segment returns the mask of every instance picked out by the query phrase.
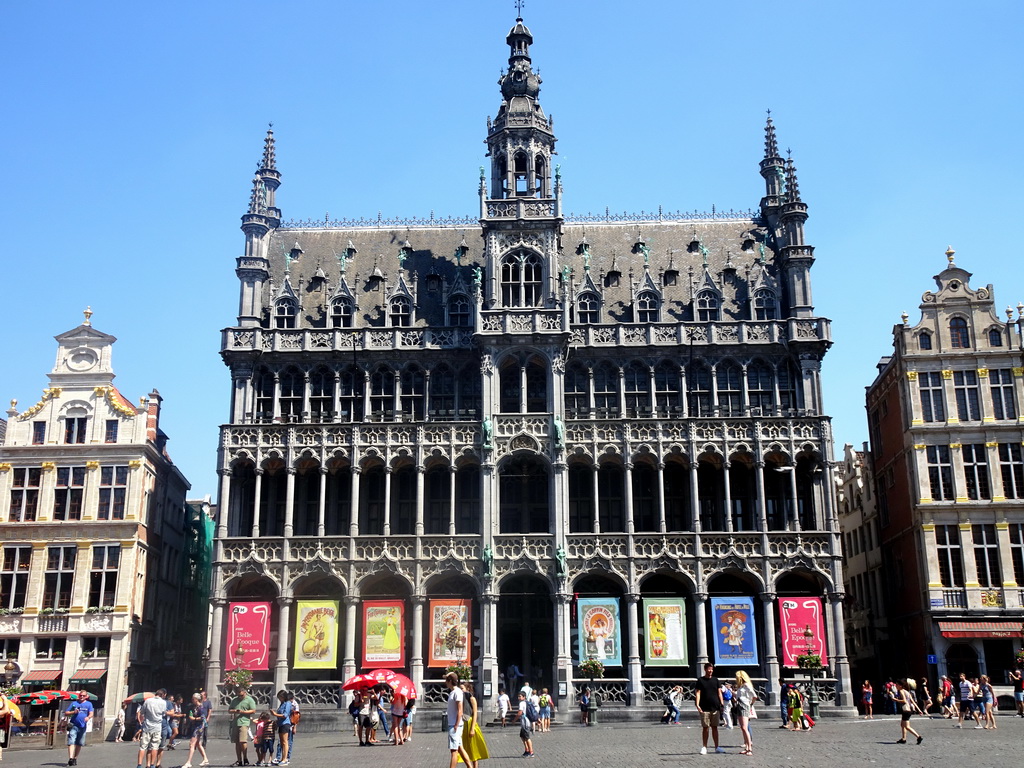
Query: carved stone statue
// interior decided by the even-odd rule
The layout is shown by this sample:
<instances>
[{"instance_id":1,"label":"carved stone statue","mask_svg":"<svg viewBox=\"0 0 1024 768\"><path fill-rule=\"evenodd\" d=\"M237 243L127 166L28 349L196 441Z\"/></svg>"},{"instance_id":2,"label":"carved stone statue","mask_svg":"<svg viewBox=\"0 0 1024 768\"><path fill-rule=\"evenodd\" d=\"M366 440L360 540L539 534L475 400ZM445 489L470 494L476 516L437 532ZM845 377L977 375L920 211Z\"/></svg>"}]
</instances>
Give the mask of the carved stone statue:
<instances>
[{"instance_id":1,"label":"carved stone statue","mask_svg":"<svg viewBox=\"0 0 1024 768\"><path fill-rule=\"evenodd\" d=\"M482 555L482 560L484 567L484 576L489 579L493 576L493 566L494 556L492 547L488 544L484 549Z\"/></svg>"},{"instance_id":2,"label":"carved stone statue","mask_svg":"<svg viewBox=\"0 0 1024 768\"><path fill-rule=\"evenodd\" d=\"M561 447L564 443L564 424L559 416L555 416L554 420L555 442L556 446Z\"/></svg>"},{"instance_id":3,"label":"carved stone statue","mask_svg":"<svg viewBox=\"0 0 1024 768\"><path fill-rule=\"evenodd\" d=\"M563 576L567 574L567 554L564 548L560 544L556 551L557 574Z\"/></svg>"},{"instance_id":4,"label":"carved stone statue","mask_svg":"<svg viewBox=\"0 0 1024 768\"><path fill-rule=\"evenodd\" d=\"M492 448L493 425L490 418L488 418L483 421L482 427L483 433L483 440L484 448L488 449Z\"/></svg>"}]
</instances>

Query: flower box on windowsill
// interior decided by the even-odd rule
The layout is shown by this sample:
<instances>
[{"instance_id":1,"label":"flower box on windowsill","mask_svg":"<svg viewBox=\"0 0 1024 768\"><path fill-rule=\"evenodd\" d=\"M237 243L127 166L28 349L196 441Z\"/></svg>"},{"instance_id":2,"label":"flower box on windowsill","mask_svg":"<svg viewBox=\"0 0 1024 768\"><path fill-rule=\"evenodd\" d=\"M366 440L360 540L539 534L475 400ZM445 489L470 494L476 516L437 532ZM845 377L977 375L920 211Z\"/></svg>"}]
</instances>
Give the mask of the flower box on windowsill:
<instances>
[{"instance_id":1,"label":"flower box on windowsill","mask_svg":"<svg viewBox=\"0 0 1024 768\"><path fill-rule=\"evenodd\" d=\"M0 616L8 616L21 615L24 611L24 607L16 607L14 608L0 608Z\"/></svg>"}]
</instances>

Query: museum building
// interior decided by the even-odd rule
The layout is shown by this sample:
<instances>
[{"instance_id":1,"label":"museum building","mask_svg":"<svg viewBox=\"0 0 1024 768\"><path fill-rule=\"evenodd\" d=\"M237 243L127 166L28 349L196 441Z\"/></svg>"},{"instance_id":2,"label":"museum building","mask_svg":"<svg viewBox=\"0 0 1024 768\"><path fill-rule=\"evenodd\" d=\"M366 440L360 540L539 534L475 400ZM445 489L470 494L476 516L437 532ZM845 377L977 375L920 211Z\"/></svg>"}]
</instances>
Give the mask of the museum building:
<instances>
[{"instance_id":1,"label":"museum building","mask_svg":"<svg viewBox=\"0 0 1024 768\"><path fill-rule=\"evenodd\" d=\"M273 132L269 130L242 227L246 250L236 261L240 290L237 323L223 331L221 353L231 377L230 413L221 431L219 520L214 561L214 602L208 685L219 685L229 669L248 669L260 697L287 686L308 708L335 708L341 680L378 666L402 669L420 686L421 706L441 701L443 668L458 660L470 665L486 707L513 668L566 704L588 678L577 666L588 657L602 661L605 676L594 683L607 706L658 706L668 687L691 682L702 661L749 671L765 699L773 699L779 676L795 674L796 657L812 651L825 663L817 681L823 702L840 709L851 704L844 639L842 566L835 504L830 418L824 413L819 366L831 343L829 321L815 313L811 295L812 247L803 239L806 214L793 161L782 159L770 116L759 166L760 206L747 213L575 217L565 213L552 122L541 107L530 32L519 18L506 37L510 51L496 118L487 120L487 169L481 168L475 215L464 219L284 222L276 201L281 181Z\"/></svg>"}]
</instances>

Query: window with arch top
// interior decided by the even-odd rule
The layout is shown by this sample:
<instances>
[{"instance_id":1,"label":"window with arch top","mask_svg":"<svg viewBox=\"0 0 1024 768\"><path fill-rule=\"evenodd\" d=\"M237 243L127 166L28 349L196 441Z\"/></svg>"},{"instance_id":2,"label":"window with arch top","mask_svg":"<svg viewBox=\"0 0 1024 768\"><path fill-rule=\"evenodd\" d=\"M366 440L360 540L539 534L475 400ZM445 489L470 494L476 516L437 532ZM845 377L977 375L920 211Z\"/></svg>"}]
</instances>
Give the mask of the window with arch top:
<instances>
[{"instance_id":1,"label":"window with arch top","mask_svg":"<svg viewBox=\"0 0 1024 768\"><path fill-rule=\"evenodd\" d=\"M593 293L588 292L581 295L577 302L577 321L581 324L597 324L599 321L600 301L597 295Z\"/></svg>"},{"instance_id":2,"label":"window with arch top","mask_svg":"<svg viewBox=\"0 0 1024 768\"><path fill-rule=\"evenodd\" d=\"M391 299L389 306L389 311L390 325L393 327L407 327L411 326L412 316L412 304L410 299L404 296L400 296Z\"/></svg>"},{"instance_id":3,"label":"window with arch top","mask_svg":"<svg viewBox=\"0 0 1024 768\"><path fill-rule=\"evenodd\" d=\"M660 304L656 295L650 291L644 291L639 294L636 299L637 317L637 322L644 323L655 323L659 321L659 312Z\"/></svg>"},{"instance_id":4,"label":"window with arch top","mask_svg":"<svg viewBox=\"0 0 1024 768\"><path fill-rule=\"evenodd\" d=\"M695 299L697 320L704 322L718 321L720 315L719 311L720 303L718 295L714 292L710 290L704 290L697 293Z\"/></svg>"},{"instance_id":5,"label":"window with arch top","mask_svg":"<svg viewBox=\"0 0 1024 768\"><path fill-rule=\"evenodd\" d=\"M932 341L931 334L927 332L921 332L918 337L918 345L920 350L932 350Z\"/></svg>"},{"instance_id":6,"label":"window with arch top","mask_svg":"<svg viewBox=\"0 0 1024 768\"><path fill-rule=\"evenodd\" d=\"M331 305L331 327L337 328L348 327L352 327L353 307L351 302L347 299L335 299Z\"/></svg>"},{"instance_id":7,"label":"window with arch top","mask_svg":"<svg viewBox=\"0 0 1024 768\"><path fill-rule=\"evenodd\" d=\"M753 299L755 320L773 320L777 318L776 305L776 297L773 291L763 288L755 291Z\"/></svg>"},{"instance_id":8,"label":"window with arch top","mask_svg":"<svg viewBox=\"0 0 1024 768\"><path fill-rule=\"evenodd\" d=\"M959 317L955 317L950 320L949 325L951 344L952 348L970 348L970 336L967 321L963 318Z\"/></svg>"},{"instance_id":9,"label":"window with arch top","mask_svg":"<svg viewBox=\"0 0 1024 768\"><path fill-rule=\"evenodd\" d=\"M989 345L993 347L1001 347L1003 344L1003 340L1002 331L997 328L992 328L988 331Z\"/></svg>"},{"instance_id":10,"label":"window with arch top","mask_svg":"<svg viewBox=\"0 0 1024 768\"><path fill-rule=\"evenodd\" d=\"M457 327L468 327L470 324L470 304L468 298L464 295L461 294L450 297L448 304L448 309L449 325Z\"/></svg>"},{"instance_id":11,"label":"window with arch top","mask_svg":"<svg viewBox=\"0 0 1024 768\"><path fill-rule=\"evenodd\" d=\"M531 252L519 251L507 255L503 258L501 266L501 286L503 307L533 307L539 305L541 299L543 270L539 256Z\"/></svg>"},{"instance_id":12,"label":"window with arch top","mask_svg":"<svg viewBox=\"0 0 1024 768\"><path fill-rule=\"evenodd\" d=\"M274 327L280 329L292 329L296 327L296 320L298 309L297 304L291 299L281 299L275 304L274 321Z\"/></svg>"}]
</instances>

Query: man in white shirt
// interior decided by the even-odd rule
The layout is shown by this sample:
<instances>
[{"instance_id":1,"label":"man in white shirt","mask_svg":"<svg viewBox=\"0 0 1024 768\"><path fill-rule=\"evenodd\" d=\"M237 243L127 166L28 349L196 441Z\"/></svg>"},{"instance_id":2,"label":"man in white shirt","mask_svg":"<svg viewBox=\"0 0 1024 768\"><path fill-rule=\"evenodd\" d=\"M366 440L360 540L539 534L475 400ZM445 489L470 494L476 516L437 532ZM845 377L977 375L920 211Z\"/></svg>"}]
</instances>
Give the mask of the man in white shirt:
<instances>
[{"instance_id":1,"label":"man in white shirt","mask_svg":"<svg viewBox=\"0 0 1024 768\"><path fill-rule=\"evenodd\" d=\"M448 747L450 751L450 768L456 768L460 754L468 767L472 762L462 746L463 722L463 707L464 695L459 685L457 673L451 672L445 676L445 683L449 690L449 695L447 705L448 729Z\"/></svg>"},{"instance_id":2,"label":"man in white shirt","mask_svg":"<svg viewBox=\"0 0 1024 768\"><path fill-rule=\"evenodd\" d=\"M165 689L159 689L154 696L146 699L140 707L137 714L138 721L142 728L142 733L138 755L138 765L156 765L161 744L163 727L167 708L166 693Z\"/></svg>"}]
</instances>

